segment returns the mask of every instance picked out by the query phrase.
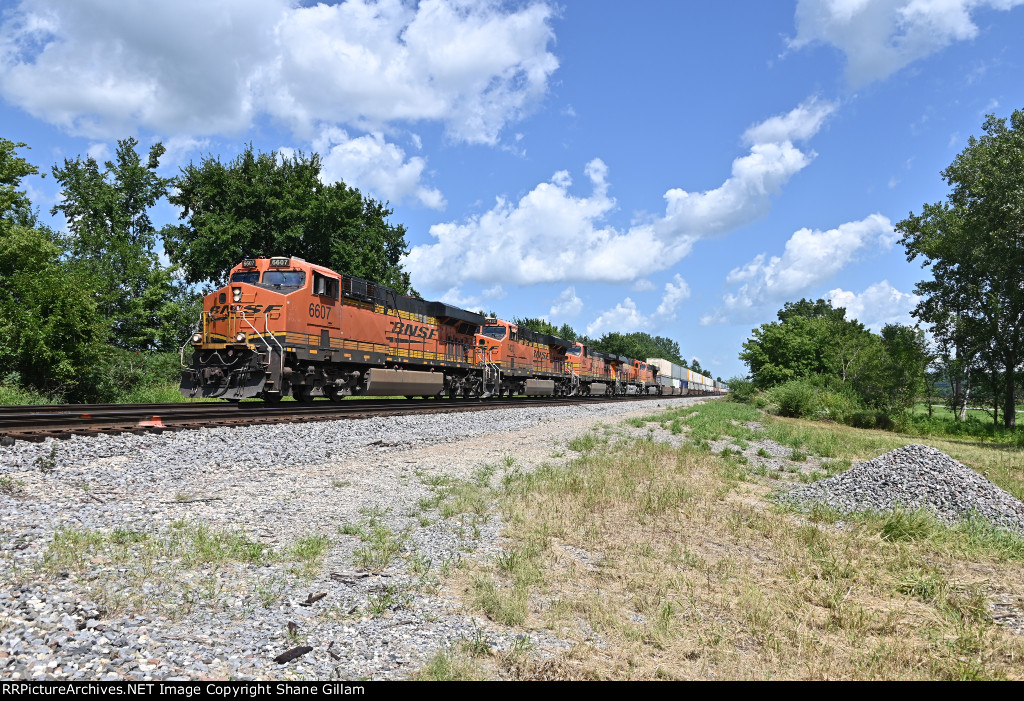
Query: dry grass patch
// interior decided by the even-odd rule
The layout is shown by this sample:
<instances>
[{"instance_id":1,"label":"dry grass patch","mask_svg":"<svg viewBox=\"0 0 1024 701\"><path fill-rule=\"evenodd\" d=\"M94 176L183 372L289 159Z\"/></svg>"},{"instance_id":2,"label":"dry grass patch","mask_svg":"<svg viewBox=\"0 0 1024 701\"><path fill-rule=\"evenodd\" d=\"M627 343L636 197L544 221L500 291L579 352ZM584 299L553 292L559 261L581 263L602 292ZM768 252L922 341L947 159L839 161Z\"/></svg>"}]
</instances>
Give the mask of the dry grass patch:
<instances>
[{"instance_id":1,"label":"dry grass patch","mask_svg":"<svg viewBox=\"0 0 1024 701\"><path fill-rule=\"evenodd\" d=\"M840 530L823 515L820 523L770 505L767 487L748 480L744 465L689 445L677 449L647 440L632 440L590 450L569 465L508 474L499 499L512 544L498 563L467 574L466 588L477 609L503 625L546 628L577 645L555 661L502 663L499 675L516 678L645 679L827 679L891 679L1020 678L1024 639L994 625L988 615L986 590L1008 590L1024 576L1024 564L1013 546L995 546L981 533L977 542L934 523L920 539L885 539L880 523L866 519L847 521Z\"/></svg>"}]
</instances>

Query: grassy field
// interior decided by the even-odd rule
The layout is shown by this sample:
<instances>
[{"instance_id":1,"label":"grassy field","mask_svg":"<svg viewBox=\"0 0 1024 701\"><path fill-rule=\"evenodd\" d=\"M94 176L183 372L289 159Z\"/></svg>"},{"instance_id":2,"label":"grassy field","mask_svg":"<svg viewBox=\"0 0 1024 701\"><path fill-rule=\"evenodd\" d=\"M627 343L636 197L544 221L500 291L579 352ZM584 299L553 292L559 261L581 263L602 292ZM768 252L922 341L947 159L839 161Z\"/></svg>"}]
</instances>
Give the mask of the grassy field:
<instances>
[{"instance_id":1,"label":"grassy field","mask_svg":"<svg viewBox=\"0 0 1024 701\"><path fill-rule=\"evenodd\" d=\"M1024 637L994 622L992 603L1010 601L1024 614L1019 582L1024 581L1024 540L975 522L951 529L918 512L843 518L824 510L803 516L778 505L771 497L780 484L756 474L742 457L711 453L709 441L729 436L736 445L765 436L808 455L856 461L917 441L916 437L764 416L750 407L724 402L714 402L597 430L569 444L579 455L567 464L526 473L512 468L492 495L506 524L506 549L489 564L470 566L454 582L465 605L519 634L523 649L496 654L478 639L439 653L420 673L420 678L603 679L1019 679L1024 673ZM1024 496L1024 453L994 444L947 439L926 441L972 467L1017 496ZM565 652L549 658L529 654L530 641L540 630L568 642ZM655 426L691 440L677 447L650 439Z\"/></svg>"}]
</instances>

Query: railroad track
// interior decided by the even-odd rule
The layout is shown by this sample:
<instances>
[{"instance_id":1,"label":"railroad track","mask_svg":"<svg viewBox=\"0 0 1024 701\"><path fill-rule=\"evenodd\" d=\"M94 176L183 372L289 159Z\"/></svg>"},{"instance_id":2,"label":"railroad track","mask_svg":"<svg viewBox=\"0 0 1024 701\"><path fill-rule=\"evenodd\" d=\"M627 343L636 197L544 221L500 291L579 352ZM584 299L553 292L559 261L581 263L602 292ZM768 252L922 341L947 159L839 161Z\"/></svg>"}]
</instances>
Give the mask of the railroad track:
<instances>
[{"instance_id":1,"label":"railroad track","mask_svg":"<svg viewBox=\"0 0 1024 701\"><path fill-rule=\"evenodd\" d=\"M197 403L0 406L0 445L8 446L19 440L39 442L49 438L66 438L75 435L160 432L218 426L238 426L259 424L354 419L395 415L492 410L504 408L556 406L585 403L601 403L655 399L659 396L628 395L614 398L594 397L493 398L485 400L472 399L360 400L337 402L319 401L306 404L289 402L281 403L248 402L234 403Z\"/></svg>"}]
</instances>

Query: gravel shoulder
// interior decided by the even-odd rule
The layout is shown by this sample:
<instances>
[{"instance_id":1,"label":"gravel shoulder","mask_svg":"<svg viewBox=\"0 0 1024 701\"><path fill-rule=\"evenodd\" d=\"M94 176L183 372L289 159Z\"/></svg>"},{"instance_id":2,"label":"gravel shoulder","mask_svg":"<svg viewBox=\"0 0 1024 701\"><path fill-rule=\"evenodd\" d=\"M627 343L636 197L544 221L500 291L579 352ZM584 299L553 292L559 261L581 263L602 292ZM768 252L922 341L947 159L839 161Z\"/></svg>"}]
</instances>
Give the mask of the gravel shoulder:
<instances>
[{"instance_id":1,"label":"gravel shoulder","mask_svg":"<svg viewBox=\"0 0 1024 701\"><path fill-rule=\"evenodd\" d=\"M515 644L445 596L444 579L462 559L486 557L499 550L500 519L486 508L445 514L445 498L457 485L496 484L509 469L530 470L543 463L557 464L574 456L567 443L594 426L704 399L667 398L653 401L237 428L214 428L159 435L103 436L0 448L0 568L0 676L10 679L340 679L405 677L439 648L487 634L498 650ZM312 648L286 664L273 661L283 651ZM559 640L536 640L538 647L559 647Z\"/></svg>"}]
</instances>

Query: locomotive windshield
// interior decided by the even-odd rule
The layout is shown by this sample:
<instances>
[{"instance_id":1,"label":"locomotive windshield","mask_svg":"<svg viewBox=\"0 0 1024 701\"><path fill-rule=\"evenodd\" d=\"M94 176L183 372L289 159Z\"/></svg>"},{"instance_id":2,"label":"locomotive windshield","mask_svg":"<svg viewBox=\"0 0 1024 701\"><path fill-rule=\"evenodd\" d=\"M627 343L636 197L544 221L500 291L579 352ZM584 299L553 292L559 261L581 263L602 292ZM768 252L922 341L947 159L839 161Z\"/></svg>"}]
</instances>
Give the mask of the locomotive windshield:
<instances>
[{"instance_id":1,"label":"locomotive windshield","mask_svg":"<svg viewBox=\"0 0 1024 701\"><path fill-rule=\"evenodd\" d=\"M567 351L567 355L578 356L581 354L582 347L580 346L576 346Z\"/></svg>"},{"instance_id":2,"label":"locomotive windshield","mask_svg":"<svg viewBox=\"0 0 1024 701\"><path fill-rule=\"evenodd\" d=\"M269 270L263 274L263 284L267 286L280 287L291 287L300 288L304 286L305 282L305 271L291 271Z\"/></svg>"},{"instance_id":3,"label":"locomotive windshield","mask_svg":"<svg viewBox=\"0 0 1024 701\"><path fill-rule=\"evenodd\" d=\"M233 273L230 279L231 282L254 284L258 283L260 274L258 270L252 271L241 271Z\"/></svg>"},{"instance_id":4,"label":"locomotive windshield","mask_svg":"<svg viewBox=\"0 0 1024 701\"><path fill-rule=\"evenodd\" d=\"M484 326L481 331L482 334L496 340L504 340L506 333L506 327L502 326Z\"/></svg>"}]
</instances>

